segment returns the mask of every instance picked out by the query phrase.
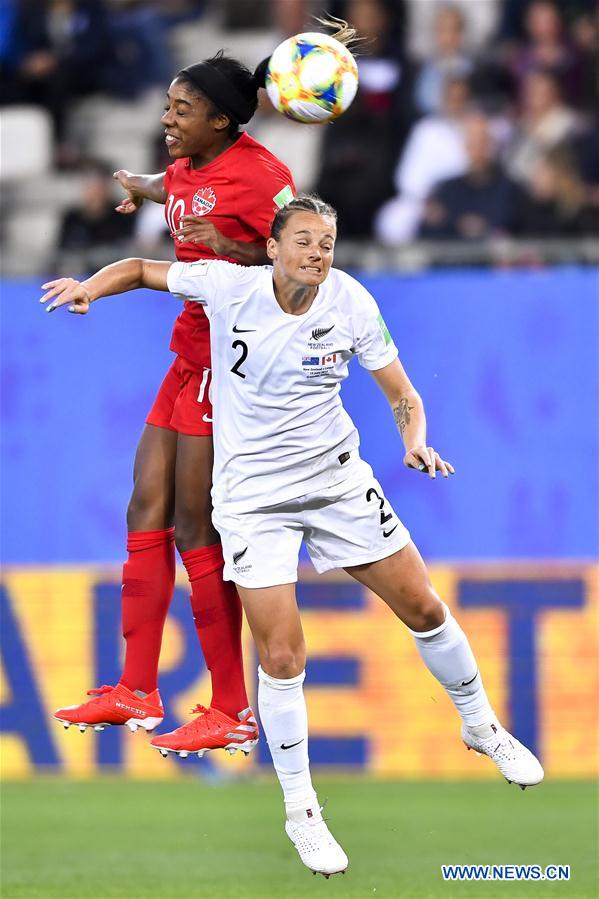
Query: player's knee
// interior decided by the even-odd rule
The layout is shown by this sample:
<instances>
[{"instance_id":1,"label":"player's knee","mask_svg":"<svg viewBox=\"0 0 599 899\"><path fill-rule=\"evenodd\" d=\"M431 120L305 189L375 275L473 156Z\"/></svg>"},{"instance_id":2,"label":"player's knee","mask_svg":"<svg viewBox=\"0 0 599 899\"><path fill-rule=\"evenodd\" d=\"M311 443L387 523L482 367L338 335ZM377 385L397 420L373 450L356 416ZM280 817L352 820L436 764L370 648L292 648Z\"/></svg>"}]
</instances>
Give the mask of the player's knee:
<instances>
[{"instance_id":1,"label":"player's knee","mask_svg":"<svg viewBox=\"0 0 599 899\"><path fill-rule=\"evenodd\" d=\"M140 531L157 530L172 526L172 512L164 498L153 493L135 490L127 507L127 526L129 531Z\"/></svg>"},{"instance_id":2,"label":"player's knee","mask_svg":"<svg viewBox=\"0 0 599 899\"><path fill-rule=\"evenodd\" d=\"M306 661L305 650L304 645L296 647L288 645L278 645L265 649L262 654L261 665L264 671L272 677L279 679L290 679L298 676L304 670Z\"/></svg>"},{"instance_id":3,"label":"player's knee","mask_svg":"<svg viewBox=\"0 0 599 899\"><path fill-rule=\"evenodd\" d=\"M177 549L180 553L214 544L219 542L219 536L212 523L210 513L195 516L175 514L175 542Z\"/></svg>"},{"instance_id":4,"label":"player's knee","mask_svg":"<svg viewBox=\"0 0 599 899\"><path fill-rule=\"evenodd\" d=\"M417 608L413 611L409 625L412 631L425 632L435 629L442 625L445 619L445 609L444 605L436 594L431 588L423 594L419 601Z\"/></svg>"}]
</instances>

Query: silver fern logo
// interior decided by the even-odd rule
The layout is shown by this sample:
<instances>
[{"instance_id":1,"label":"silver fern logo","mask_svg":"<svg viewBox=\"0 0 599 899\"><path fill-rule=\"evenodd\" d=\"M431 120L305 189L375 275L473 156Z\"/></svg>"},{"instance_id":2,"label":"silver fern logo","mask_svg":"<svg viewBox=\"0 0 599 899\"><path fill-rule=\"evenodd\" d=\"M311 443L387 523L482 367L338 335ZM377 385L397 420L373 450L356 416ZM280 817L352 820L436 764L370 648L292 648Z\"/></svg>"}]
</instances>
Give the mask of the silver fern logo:
<instances>
[{"instance_id":1,"label":"silver fern logo","mask_svg":"<svg viewBox=\"0 0 599 899\"><path fill-rule=\"evenodd\" d=\"M318 342L329 333L332 331L335 326L334 325L326 328L316 328L312 330L311 336L311 340Z\"/></svg>"}]
</instances>

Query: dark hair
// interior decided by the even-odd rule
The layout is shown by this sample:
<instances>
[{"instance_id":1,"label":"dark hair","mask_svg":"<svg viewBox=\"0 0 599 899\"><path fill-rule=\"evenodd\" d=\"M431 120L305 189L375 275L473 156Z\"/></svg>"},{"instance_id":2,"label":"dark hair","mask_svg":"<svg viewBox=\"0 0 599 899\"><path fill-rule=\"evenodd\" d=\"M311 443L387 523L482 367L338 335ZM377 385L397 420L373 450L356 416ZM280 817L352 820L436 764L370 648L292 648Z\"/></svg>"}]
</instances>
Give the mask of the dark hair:
<instances>
[{"instance_id":1,"label":"dark hair","mask_svg":"<svg viewBox=\"0 0 599 899\"><path fill-rule=\"evenodd\" d=\"M258 88L264 85L264 76L261 66L265 72L266 66L262 62L254 74L239 60L226 56L221 48L214 56L199 63L180 70L175 79L185 82L195 94L203 97L210 103L208 114L210 119L222 113L226 115L230 121L228 132L231 136L236 133L241 123L246 124L255 113L258 102Z\"/></svg>"},{"instance_id":2,"label":"dark hair","mask_svg":"<svg viewBox=\"0 0 599 899\"><path fill-rule=\"evenodd\" d=\"M277 210L271 228L271 237L275 240L279 241L282 230L285 226L289 218L296 212L308 212L323 216L329 216L337 222L337 212L332 206L324 201L317 194L300 194L293 199L288 203Z\"/></svg>"}]
</instances>

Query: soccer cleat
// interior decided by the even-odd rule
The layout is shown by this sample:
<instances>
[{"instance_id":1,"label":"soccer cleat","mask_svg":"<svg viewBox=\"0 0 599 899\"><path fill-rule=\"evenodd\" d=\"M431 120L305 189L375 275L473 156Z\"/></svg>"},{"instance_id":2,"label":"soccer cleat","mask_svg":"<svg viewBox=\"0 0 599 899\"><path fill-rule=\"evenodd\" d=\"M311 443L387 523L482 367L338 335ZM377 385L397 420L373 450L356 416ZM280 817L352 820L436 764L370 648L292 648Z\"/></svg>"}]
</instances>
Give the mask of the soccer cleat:
<instances>
[{"instance_id":1,"label":"soccer cleat","mask_svg":"<svg viewBox=\"0 0 599 899\"><path fill-rule=\"evenodd\" d=\"M191 711L198 714L195 719L171 732L156 737L150 742L165 758L170 753L175 753L185 759L190 753L195 754L201 759L206 752L223 749L233 756L239 750L247 756L258 742L259 732L254 714L250 707L237 714L237 720L214 708L207 708L199 704Z\"/></svg>"},{"instance_id":2,"label":"soccer cleat","mask_svg":"<svg viewBox=\"0 0 599 899\"><path fill-rule=\"evenodd\" d=\"M468 749L474 749L477 753L486 755L493 761L509 783L516 783L524 790L528 786L539 784L544 779L544 771L538 759L521 743L498 724L491 724L478 727L470 727L462 725L462 740Z\"/></svg>"},{"instance_id":3,"label":"soccer cleat","mask_svg":"<svg viewBox=\"0 0 599 899\"><path fill-rule=\"evenodd\" d=\"M78 726L82 733L89 727L98 732L109 726L127 725L133 733L141 728L151 733L163 720L164 711L158 690L152 692L142 699L119 682L115 687L107 685L87 692L95 698L79 705L64 707L56 711L54 716L67 730L71 725Z\"/></svg>"},{"instance_id":4,"label":"soccer cleat","mask_svg":"<svg viewBox=\"0 0 599 899\"><path fill-rule=\"evenodd\" d=\"M349 863L346 854L331 834L326 823L322 817L320 809L304 809L300 811L289 813L285 825L286 833L296 848L303 864L315 874L321 874L328 879L332 874L345 873Z\"/></svg>"}]
</instances>

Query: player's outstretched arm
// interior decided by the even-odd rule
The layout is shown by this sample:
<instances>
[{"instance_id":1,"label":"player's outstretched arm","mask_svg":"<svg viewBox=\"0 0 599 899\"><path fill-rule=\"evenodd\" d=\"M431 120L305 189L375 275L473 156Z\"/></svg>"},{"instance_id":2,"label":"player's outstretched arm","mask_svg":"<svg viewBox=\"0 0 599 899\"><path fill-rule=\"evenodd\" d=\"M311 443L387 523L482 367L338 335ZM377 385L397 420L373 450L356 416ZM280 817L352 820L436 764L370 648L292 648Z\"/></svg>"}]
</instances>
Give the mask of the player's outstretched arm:
<instances>
[{"instance_id":1,"label":"player's outstretched arm","mask_svg":"<svg viewBox=\"0 0 599 899\"><path fill-rule=\"evenodd\" d=\"M136 175L126 170L119 170L113 173L113 178L118 181L122 188L127 191L127 196L116 207L116 211L126 215L136 212L146 198L164 206L167 197L164 182L165 172L152 175Z\"/></svg>"},{"instance_id":2,"label":"player's outstretched arm","mask_svg":"<svg viewBox=\"0 0 599 899\"><path fill-rule=\"evenodd\" d=\"M245 265L267 265L269 261L264 244L235 240L224 236L208 218L191 215L185 215L181 217L178 229L172 236L182 242L191 243L201 243L211 248L217 256L227 257Z\"/></svg>"},{"instance_id":3,"label":"player's outstretched arm","mask_svg":"<svg viewBox=\"0 0 599 899\"><path fill-rule=\"evenodd\" d=\"M105 267L83 282L70 278L62 278L47 282L41 286L46 292L40 300L41 303L52 302L45 308L48 313L61 306L68 305L68 311L77 314L86 314L89 310L90 304L101 297L127 292L142 287L164 291L168 291L167 275L172 263L146 260L138 258L130 258Z\"/></svg>"},{"instance_id":4,"label":"player's outstretched arm","mask_svg":"<svg viewBox=\"0 0 599 899\"><path fill-rule=\"evenodd\" d=\"M454 473L454 467L448 462L443 460L437 452L426 443L426 419L422 399L411 383L398 358L382 369L372 372L373 376L390 403L395 420L403 440L406 451L403 462L407 467L427 474L434 479L438 469L445 478Z\"/></svg>"}]
</instances>

